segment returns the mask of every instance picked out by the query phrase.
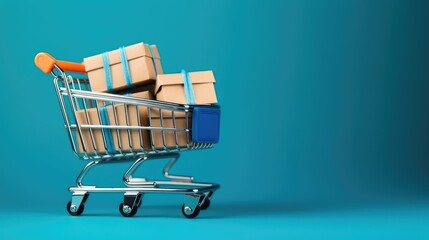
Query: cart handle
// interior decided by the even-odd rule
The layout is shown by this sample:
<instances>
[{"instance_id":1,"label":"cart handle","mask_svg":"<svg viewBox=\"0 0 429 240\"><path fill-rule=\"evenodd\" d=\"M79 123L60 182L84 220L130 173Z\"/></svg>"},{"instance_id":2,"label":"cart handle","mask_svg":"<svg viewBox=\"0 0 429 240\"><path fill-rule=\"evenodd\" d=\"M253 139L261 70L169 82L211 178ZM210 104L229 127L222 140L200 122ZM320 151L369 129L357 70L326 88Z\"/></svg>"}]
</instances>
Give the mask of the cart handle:
<instances>
[{"instance_id":1,"label":"cart handle","mask_svg":"<svg viewBox=\"0 0 429 240\"><path fill-rule=\"evenodd\" d=\"M60 68L65 71L84 73L86 73L84 64L78 63L64 61L61 61L57 60L49 54L44 52L39 52L35 57L34 61L36 66L43 72L47 74L53 70L54 66L55 65L56 65Z\"/></svg>"}]
</instances>

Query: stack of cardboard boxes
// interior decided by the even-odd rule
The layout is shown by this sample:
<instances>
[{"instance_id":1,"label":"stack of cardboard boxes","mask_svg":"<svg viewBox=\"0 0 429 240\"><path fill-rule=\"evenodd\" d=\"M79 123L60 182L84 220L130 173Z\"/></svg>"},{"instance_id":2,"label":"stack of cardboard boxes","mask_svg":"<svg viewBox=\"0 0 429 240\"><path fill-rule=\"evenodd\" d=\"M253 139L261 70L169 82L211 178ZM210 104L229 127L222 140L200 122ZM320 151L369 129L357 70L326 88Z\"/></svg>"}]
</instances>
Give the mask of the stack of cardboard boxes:
<instances>
[{"instance_id":1,"label":"stack of cardboard boxes","mask_svg":"<svg viewBox=\"0 0 429 240\"><path fill-rule=\"evenodd\" d=\"M133 97L183 104L213 104L217 103L214 85L215 79L212 71L206 71L186 73L164 74L162 69L160 56L156 46L142 43L133 45L83 59L92 91L117 94L129 93ZM100 153L104 152L113 153L123 151L150 150L152 145L156 148L175 147L177 142L180 148L186 146L187 142L186 132L178 132L177 136L171 131L152 130L140 130L82 129L83 146L79 132L77 137L78 143L78 151L90 153L96 151ZM106 102L97 102L98 108L92 108L85 110L79 110L75 113L79 124L100 125L138 126L153 127L165 127L172 128L174 123L177 128L186 128L186 119L184 114L176 113L173 117L171 112L162 113L162 122L160 118L159 109L148 109L142 106L138 108L121 104L110 105Z\"/></svg>"}]
</instances>

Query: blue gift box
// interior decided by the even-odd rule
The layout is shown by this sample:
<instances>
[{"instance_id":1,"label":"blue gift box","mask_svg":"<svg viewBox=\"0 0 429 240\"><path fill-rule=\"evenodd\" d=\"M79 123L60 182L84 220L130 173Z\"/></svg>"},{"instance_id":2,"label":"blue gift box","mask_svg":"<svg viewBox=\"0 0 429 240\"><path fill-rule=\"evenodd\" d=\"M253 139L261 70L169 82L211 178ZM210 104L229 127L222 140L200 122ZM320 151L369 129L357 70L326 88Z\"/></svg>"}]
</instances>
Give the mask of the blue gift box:
<instances>
[{"instance_id":1,"label":"blue gift box","mask_svg":"<svg viewBox=\"0 0 429 240\"><path fill-rule=\"evenodd\" d=\"M193 108L192 121L192 141L198 143L205 143L214 144L219 142L220 120L220 106L213 106L207 107L201 106L197 106Z\"/></svg>"}]
</instances>

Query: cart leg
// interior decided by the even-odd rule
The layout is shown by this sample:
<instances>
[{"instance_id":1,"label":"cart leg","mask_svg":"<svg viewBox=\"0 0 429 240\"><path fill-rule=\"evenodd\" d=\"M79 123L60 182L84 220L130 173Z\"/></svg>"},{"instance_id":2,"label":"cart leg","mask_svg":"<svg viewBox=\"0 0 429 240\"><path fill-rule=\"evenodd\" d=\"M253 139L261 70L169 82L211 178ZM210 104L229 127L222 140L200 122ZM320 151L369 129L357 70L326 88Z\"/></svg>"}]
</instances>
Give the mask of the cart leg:
<instances>
[{"instance_id":1,"label":"cart leg","mask_svg":"<svg viewBox=\"0 0 429 240\"><path fill-rule=\"evenodd\" d=\"M172 167L177 161L180 155L177 153L173 153L157 157L147 157L147 156L137 159L126 172L123 177L124 184L129 187L137 187L141 186L146 187L156 187L157 183L156 181L149 181L145 178L133 178L134 172L147 160L171 157L171 159L164 168L163 171L164 176L174 182L190 183L193 182L193 177L191 176L173 175L169 173L169 172Z\"/></svg>"},{"instance_id":2,"label":"cart leg","mask_svg":"<svg viewBox=\"0 0 429 240\"><path fill-rule=\"evenodd\" d=\"M141 203L142 198L142 194L138 192L130 191L131 192L126 192L124 195L124 201L119 206L119 210L121 214L125 217L131 217L135 215Z\"/></svg>"},{"instance_id":3,"label":"cart leg","mask_svg":"<svg viewBox=\"0 0 429 240\"><path fill-rule=\"evenodd\" d=\"M175 180L181 182L191 182L193 181L193 177L191 176L173 175L169 173L169 171L175 163L176 163L180 156L179 154L174 154L171 159L165 167L163 171L164 176L174 181Z\"/></svg>"},{"instance_id":4,"label":"cart leg","mask_svg":"<svg viewBox=\"0 0 429 240\"><path fill-rule=\"evenodd\" d=\"M149 159L145 156L136 160L125 173L123 176L123 181L126 186L131 187L141 186L150 187L154 187L156 183L152 181L152 182L146 180L148 179L144 178L133 178L132 176L136 170L140 167L142 163Z\"/></svg>"},{"instance_id":5,"label":"cart leg","mask_svg":"<svg viewBox=\"0 0 429 240\"><path fill-rule=\"evenodd\" d=\"M83 186L82 181L85 175L87 174L88 170L98 164L99 164L99 161L93 161L89 163L81 170L81 171L79 175L76 180L77 187L84 187L84 184Z\"/></svg>"},{"instance_id":6,"label":"cart leg","mask_svg":"<svg viewBox=\"0 0 429 240\"><path fill-rule=\"evenodd\" d=\"M201 201L200 206L201 210L204 210L209 208L211 200L212 194L213 196L213 191L211 191L206 193L205 192L205 196L203 200Z\"/></svg>"}]
</instances>

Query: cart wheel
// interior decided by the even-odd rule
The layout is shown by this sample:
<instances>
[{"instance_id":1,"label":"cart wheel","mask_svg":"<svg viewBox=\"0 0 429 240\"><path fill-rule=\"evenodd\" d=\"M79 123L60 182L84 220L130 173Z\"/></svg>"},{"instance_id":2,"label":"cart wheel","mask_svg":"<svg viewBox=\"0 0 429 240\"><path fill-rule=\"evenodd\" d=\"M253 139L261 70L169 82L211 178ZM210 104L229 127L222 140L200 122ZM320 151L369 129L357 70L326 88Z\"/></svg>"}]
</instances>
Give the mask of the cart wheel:
<instances>
[{"instance_id":1,"label":"cart wheel","mask_svg":"<svg viewBox=\"0 0 429 240\"><path fill-rule=\"evenodd\" d=\"M190 211L187 209L191 207L187 206L186 207L184 203L182 206L182 214L187 218L194 218L198 216L200 212L200 207L198 206L197 205L193 213L190 214L186 212Z\"/></svg>"},{"instance_id":2,"label":"cart wheel","mask_svg":"<svg viewBox=\"0 0 429 240\"><path fill-rule=\"evenodd\" d=\"M84 209L84 203L81 203L81 204L77 210L78 211L73 212L72 210L71 212L71 207L72 203L70 200L67 204L67 210L70 215L75 216L79 216L83 213Z\"/></svg>"},{"instance_id":3,"label":"cart wheel","mask_svg":"<svg viewBox=\"0 0 429 240\"><path fill-rule=\"evenodd\" d=\"M133 217L137 212L138 206L133 206L135 207L130 210L130 207L126 206L125 210L124 208L124 204L122 202L119 206L119 210L122 216L127 217ZM129 211L129 212L127 211L128 209Z\"/></svg>"},{"instance_id":4,"label":"cart wheel","mask_svg":"<svg viewBox=\"0 0 429 240\"><path fill-rule=\"evenodd\" d=\"M208 197L201 206L200 205L201 210L205 210L209 208L210 204L210 200Z\"/></svg>"}]
</instances>

